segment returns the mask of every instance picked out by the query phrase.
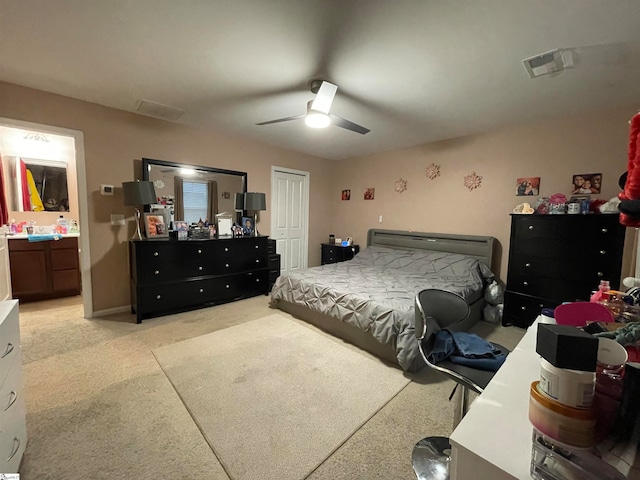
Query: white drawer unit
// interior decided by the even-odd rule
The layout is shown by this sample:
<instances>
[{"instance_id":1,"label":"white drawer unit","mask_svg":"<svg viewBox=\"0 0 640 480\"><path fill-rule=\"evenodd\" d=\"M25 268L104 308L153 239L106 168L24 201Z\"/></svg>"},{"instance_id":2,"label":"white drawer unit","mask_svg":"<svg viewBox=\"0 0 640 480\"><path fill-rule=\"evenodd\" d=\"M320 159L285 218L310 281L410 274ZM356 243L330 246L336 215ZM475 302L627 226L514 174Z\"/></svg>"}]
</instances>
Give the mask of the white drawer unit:
<instances>
[{"instance_id":1,"label":"white drawer unit","mask_svg":"<svg viewBox=\"0 0 640 480\"><path fill-rule=\"evenodd\" d=\"M26 415L22 375L22 363L20 351L20 343L18 305L18 300L0 301L0 473L18 473L19 466L27 443L26 426Z\"/></svg>"}]
</instances>

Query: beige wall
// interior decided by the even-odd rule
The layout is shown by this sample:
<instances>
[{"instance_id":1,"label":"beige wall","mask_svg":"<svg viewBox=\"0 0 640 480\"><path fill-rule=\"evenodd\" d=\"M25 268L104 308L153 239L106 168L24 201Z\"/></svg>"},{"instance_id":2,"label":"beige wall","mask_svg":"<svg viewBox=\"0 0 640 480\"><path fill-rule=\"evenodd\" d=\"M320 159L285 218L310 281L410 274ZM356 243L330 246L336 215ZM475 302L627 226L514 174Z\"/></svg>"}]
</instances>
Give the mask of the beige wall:
<instances>
[{"instance_id":1,"label":"beige wall","mask_svg":"<svg viewBox=\"0 0 640 480\"><path fill-rule=\"evenodd\" d=\"M130 219L134 210L123 206L121 189L112 197L99 195L99 185L105 183L119 187L122 182L141 177L141 157L219 167L248 172L248 190L270 193L270 170L272 165L310 171L310 189L309 266L320 264L320 245L332 232L338 237L352 236L356 242L365 247L367 229L378 228L496 236L500 243L495 269L504 281L506 276L510 221L509 213L515 205L528 198L535 202L535 197L515 197L515 178L541 176L540 194L546 196L559 192L568 194L572 175L579 173L603 173L602 198L607 199L619 193L618 178L626 169L629 118L636 112L635 107L619 108L494 131L486 134L429 144L350 160L335 162L259 144L219 133L191 128L56 95L0 82L0 116L83 131L85 146L89 226L80 226L90 239L94 311L106 310L129 304L127 241L133 232L132 221L127 228L110 226L110 213L126 213ZM481 188L470 192L463 185L463 177L473 171L483 177ZM441 175L434 180L427 179L423 170L432 163L440 165ZM270 211L262 212L259 228L261 233L269 234ZM394 182L401 177L408 180L408 190L400 194L394 192ZM362 200L366 187L376 187L375 200ZM351 189L351 201L340 201L341 189ZM383 215L383 224L378 223L378 215Z\"/></svg>"},{"instance_id":2,"label":"beige wall","mask_svg":"<svg viewBox=\"0 0 640 480\"><path fill-rule=\"evenodd\" d=\"M537 197L515 196L516 177L541 177L540 195L547 196L560 192L568 196L573 174L588 173L603 173L602 194L591 197L609 199L619 193L618 178L626 170L629 120L637 108L632 106L503 129L498 131L353 159L336 164L331 203L333 210L332 232L338 237L352 236L355 242L364 247L368 228L379 228L444 233L487 235L497 237L501 246L494 269L506 281L510 228L510 213L515 206L524 201L535 203ZM483 178L481 187L470 192L463 184L463 177L474 171ZM425 168L432 163L440 166L440 176L433 180L426 178ZM402 193L394 192L394 182L400 178L408 180L408 190ZM375 187L375 200L363 200L364 190L368 187ZM340 201L342 189L351 189L351 201ZM633 230L628 230L628 240L633 236ZM383 223L378 223L379 214L383 216Z\"/></svg>"},{"instance_id":3,"label":"beige wall","mask_svg":"<svg viewBox=\"0 0 640 480\"><path fill-rule=\"evenodd\" d=\"M89 226L81 225L82 232L89 232L94 312L130 304L129 290L127 242L133 232L133 223L129 221L128 228L110 225L110 213L124 213L131 219L134 209L124 206L121 187L113 197L99 195L99 184L111 184L119 188L122 182L141 177L141 157L217 167L248 172L248 190L270 193L271 165L310 171L310 197L309 266L319 265L321 252L315 246L325 239L331 216L326 200L330 197L332 163L323 159L243 140L230 135L191 128L36 90L0 82L0 116L13 119L79 130L84 133L88 203ZM261 214L260 233L268 234L270 227L270 211Z\"/></svg>"}]
</instances>

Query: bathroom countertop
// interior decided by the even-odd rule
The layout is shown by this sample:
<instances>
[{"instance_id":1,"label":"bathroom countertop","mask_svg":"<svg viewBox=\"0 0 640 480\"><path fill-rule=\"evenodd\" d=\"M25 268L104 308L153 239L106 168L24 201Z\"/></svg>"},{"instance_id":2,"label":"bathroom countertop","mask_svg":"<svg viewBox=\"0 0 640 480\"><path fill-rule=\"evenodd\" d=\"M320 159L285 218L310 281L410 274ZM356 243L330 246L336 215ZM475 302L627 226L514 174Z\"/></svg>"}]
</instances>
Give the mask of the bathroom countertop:
<instances>
[{"instance_id":1,"label":"bathroom countertop","mask_svg":"<svg viewBox=\"0 0 640 480\"><path fill-rule=\"evenodd\" d=\"M57 234L53 233L37 233L30 236L34 237L45 236L50 236L54 235L58 236L62 238L75 237L79 237L81 234L77 233ZM7 233L6 237L9 239L28 239L29 235L22 233L17 233L19 234L9 235Z\"/></svg>"}]
</instances>

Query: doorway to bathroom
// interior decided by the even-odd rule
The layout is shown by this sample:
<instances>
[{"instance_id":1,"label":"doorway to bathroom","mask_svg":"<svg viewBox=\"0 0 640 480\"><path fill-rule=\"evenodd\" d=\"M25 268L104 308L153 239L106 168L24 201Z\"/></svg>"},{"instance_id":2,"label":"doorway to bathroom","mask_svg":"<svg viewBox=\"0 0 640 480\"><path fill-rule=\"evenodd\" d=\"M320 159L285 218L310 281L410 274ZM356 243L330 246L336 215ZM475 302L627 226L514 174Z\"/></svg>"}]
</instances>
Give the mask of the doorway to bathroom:
<instances>
[{"instance_id":1,"label":"doorway to bathroom","mask_svg":"<svg viewBox=\"0 0 640 480\"><path fill-rule=\"evenodd\" d=\"M48 235L57 225L61 215L68 224L72 219L79 224L78 247L78 258L84 314L85 318L91 318L93 314L88 229L87 194L83 135L80 131L0 117L0 151L2 179L2 193L10 223L24 226L32 226L31 232L40 235ZM3 299L10 298L11 275L0 277L0 295ZM8 265L8 242L17 240L16 235L0 244L0 263ZM60 280L66 273L52 272ZM50 267L52 262L42 260ZM23 243L29 240L19 239Z\"/></svg>"}]
</instances>

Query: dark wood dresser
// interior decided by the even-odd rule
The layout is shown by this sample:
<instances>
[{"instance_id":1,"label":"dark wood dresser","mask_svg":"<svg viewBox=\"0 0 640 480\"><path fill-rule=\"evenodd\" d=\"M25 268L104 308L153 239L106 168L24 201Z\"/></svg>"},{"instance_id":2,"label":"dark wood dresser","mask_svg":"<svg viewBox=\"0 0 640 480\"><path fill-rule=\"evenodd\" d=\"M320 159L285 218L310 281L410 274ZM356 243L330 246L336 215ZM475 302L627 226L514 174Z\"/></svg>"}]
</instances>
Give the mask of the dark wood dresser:
<instances>
[{"instance_id":1,"label":"dark wood dresser","mask_svg":"<svg viewBox=\"0 0 640 480\"><path fill-rule=\"evenodd\" d=\"M13 238L8 240L8 245L11 276L12 297L23 302L40 300L79 295L81 291L81 276L79 266L78 237L65 237L57 241L52 240L32 242L23 238Z\"/></svg>"},{"instance_id":2,"label":"dark wood dresser","mask_svg":"<svg viewBox=\"0 0 640 480\"><path fill-rule=\"evenodd\" d=\"M337 244L322 243L322 250L321 265L335 263L351 260L358 252L360 248L359 245L344 246Z\"/></svg>"},{"instance_id":3,"label":"dark wood dresser","mask_svg":"<svg viewBox=\"0 0 640 480\"><path fill-rule=\"evenodd\" d=\"M129 242L130 260L130 280L132 312L136 314L138 324L142 319L192 309L210 306L268 293L269 285L269 268L267 248L267 236L237 238L192 240L134 240Z\"/></svg>"},{"instance_id":4,"label":"dark wood dresser","mask_svg":"<svg viewBox=\"0 0 640 480\"><path fill-rule=\"evenodd\" d=\"M619 289L625 232L625 227L621 225L617 214L561 215L514 215L512 217L507 282L504 302L503 325L528 327L546 306L553 308L564 302L589 299L592 291L596 290L601 280L609 280L612 289Z\"/></svg>"}]
</instances>

